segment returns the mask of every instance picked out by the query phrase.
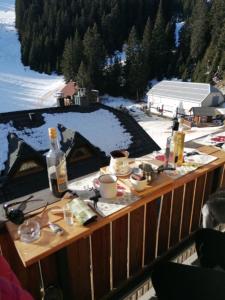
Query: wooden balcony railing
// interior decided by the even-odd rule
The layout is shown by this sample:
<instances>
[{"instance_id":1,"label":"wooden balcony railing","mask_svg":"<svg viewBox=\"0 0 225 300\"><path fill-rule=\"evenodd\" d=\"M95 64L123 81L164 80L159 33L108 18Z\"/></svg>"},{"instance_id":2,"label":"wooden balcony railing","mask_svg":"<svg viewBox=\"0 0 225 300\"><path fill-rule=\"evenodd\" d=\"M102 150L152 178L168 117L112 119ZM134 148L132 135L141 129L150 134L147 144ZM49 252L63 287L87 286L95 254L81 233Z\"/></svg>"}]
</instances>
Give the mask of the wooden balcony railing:
<instances>
[{"instance_id":1,"label":"wooden balcony railing","mask_svg":"<svg viewBox=\"0 0 225 300\"><path fill-rule=\"evenodd\" d=\"M88 226L76 228L73 233L68 232L68 236L64 238L63 242L55 242L51 247L51 239L45 239L45 244L40 242L36 248L34 244L23 246L24 255L19 252L19 243L8 233L12 228L10 224L1 230L0 237L1 252L9 262L24 287L31 292L35 299L41 299L40 286L46 288L51 285L59 286L62 290L65 299L100 299L104 298L142 270L153 263L156 259L175 247L199 228L201 221L201 209L208 196L217 189L225 186L224 166L225 162L225 152L208 147L202 147L200 150L217 157L215 161L198 169L194 172L172 181L163 187L155 190L129 206L108 217L101 218L96 222ZM61 201L57 205L64 205Z\"/></svg>"}]
</instances>

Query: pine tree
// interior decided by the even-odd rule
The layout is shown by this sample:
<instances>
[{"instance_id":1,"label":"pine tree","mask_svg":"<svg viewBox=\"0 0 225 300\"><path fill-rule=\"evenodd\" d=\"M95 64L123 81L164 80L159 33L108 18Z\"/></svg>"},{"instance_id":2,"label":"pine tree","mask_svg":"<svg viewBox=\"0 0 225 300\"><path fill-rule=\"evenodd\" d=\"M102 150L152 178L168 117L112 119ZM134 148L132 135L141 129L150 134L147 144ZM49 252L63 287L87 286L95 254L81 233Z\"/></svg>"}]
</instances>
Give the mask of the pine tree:
<instances>
[{"instance_id":1,"label":"pine tree","mask_svg":"<svg viewBox=\"0 0 225 300\"><path fill-rule=\"evenodd\" d=\"M198 0L194 8L192 20L192 28L191 37L190 50L190 54L193 60L196 61L200 58L201 58L204 53L207 43L208 24L207 21L207 8L206 4L204 0Z\"/></svg>"},{"instance_id":2,"label":"pine tree","mask_svg":"<svg viewBox=\"0 0 225 300\"><path fill-rule=\"evenodd\" d=\"M122 91L122 64L120 59L116 54L112 59L111 64L105 68L104 77L104 91L108 93L113 96L117 96L121 95Z\"/></svg>"},{"instance_id":3,"label":"pine tree","mask_svg":"<svg viewBox=\"0 0 225 300\"><path fill-rule=\"evenodd\" d=\"M131 30L128 40L126 52L126 89L129 96L137 100L140 100L143 95L145 89L146 83L146 79L143 73L143 49L140 41L139 41L135 27L134 26Z\"/></svg>"},{"instance_id":4,"label":"pine tree","mask_svg":"<svg viewBox=\"0 0 225 300\"><path fill-rule=\"evenodd\" d=\"M143 63L144 65L143 70L143 74L145 77L147 82L151 75L151 47L152 29L152 25L149 17L146 24L143 35L142 45L143 49Z\"/></svg>"},{"instance_id":5,"label":"pine tree","mask_svg":"<svg viewBox=\"0 0 225 300\"><path fill-rule=\"evenodd\" d=\"M151 54L152 66L152 74L153 78L155 76L159 78L162 78L165 73L166 73L168 60L167 61L169 51L168 46L165 30L166 30L165 20L164 19L162 11L162 0L160 2L160 3L158 11L157 16L152 34L151 47L150 56Z\"/></svg>"},{"instance_id":6,"label":"pine tree","mask_svg":"<svg viewBox=\"0 0 225 300\"><path fill-rule=\"evenodd\" d=\"M176 73L176 61L178 56L177 53L175 42L175 31L176 25L174 21L171 21L167 23L166 30L165 32L167 41L168 53L167 62L168 60L167 73L168 74L166 74L168 78Z\"/></svg>"},{"instance_id":7,"label":"pine tree","mask_svg":"<svg viewBox=\"0 0 225 300\"><path fill-rule=\"evenodd\" d=\"M90 76L87 66L85 65L83 61L82 61L79 68L76 78L76 80L80 88L81 87L86 88L89 92L93 87Z\"/></svg>"},{"instance_id":8,"label":"pine tree","mask_svg":"<svg viewBox=\"0 0 225 300\"><path fill-rule=\"evenodd\" d=\"M76 73L74 72L73 65L73 43L72 39L68 39L65 44L61 66L64 77L66 82L71 81L69 80L74 80Z\"/></svg>"},{"instance_id":9,"label":"pine tree","mask_svg":"<svg viewBox=\"0 0 225 300\"><path fill-rule=\"evenodd\" d=\"M82 60L83 50L82 42L79 36L78 32L76 32L75 35L74 40L70 39L66 41L65 47L62 60L62 71L64 75L66 81L73 80L75 80L80 64Z\"/></svg>"},{"instance_id":10,"label":"pine tree","mask_svg":"<svg viewBox=\"0 0 225 300\"><path fill-rule=\"evenodd\" d=\"M101 37L97 30L97 28L96 24L92 27L94 28L89 28L85 34L83 41L84 51L84 62L87 67L88 65L88 70L91 82L93 86L93 87L98 89L101 85L102 79L102 75L105 63L105 51Z\"/></svg>"}]
</instances>

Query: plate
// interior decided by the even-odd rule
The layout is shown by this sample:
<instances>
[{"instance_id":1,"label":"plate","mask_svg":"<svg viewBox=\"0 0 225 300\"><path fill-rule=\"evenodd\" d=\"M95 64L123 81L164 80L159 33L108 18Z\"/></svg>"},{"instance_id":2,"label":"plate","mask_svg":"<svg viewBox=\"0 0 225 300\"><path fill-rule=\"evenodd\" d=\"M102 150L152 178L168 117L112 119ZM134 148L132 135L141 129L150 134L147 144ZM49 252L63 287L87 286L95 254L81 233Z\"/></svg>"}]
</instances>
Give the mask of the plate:
<instances>
[{"instance_id":1,"label":"plate","mask_svg":"<svg viewBox=\"0 0 225 300\"><path fill-rule=\"evenodd\" d=\"M126 173L115 173L114 170L113 172L109 166L106 168L106 172L110 172L108 173L113 174L119 177L124 177L130 175L132 171L132 167L131 169L130 167Z\"/></svg>"}]
</instances>

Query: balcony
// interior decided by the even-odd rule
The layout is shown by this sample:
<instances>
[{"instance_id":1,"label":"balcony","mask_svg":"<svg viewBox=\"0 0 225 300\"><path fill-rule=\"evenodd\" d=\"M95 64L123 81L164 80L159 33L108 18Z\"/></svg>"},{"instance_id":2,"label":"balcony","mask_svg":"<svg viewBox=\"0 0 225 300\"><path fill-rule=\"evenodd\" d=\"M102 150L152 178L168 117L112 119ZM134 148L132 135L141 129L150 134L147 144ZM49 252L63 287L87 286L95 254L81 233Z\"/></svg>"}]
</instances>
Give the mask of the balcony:
<instances>
[{"instance_id":1,"label":"balcony","mask_svg":"<svg viewBox=\"0 0 225 300\"><path fill-rule=\"evenodd\" d=\"M53 285L61 289L65 299L123 299L129 290L150 276L152 266L160 260L176 256L178 252L192 243L191 237L201 224L201 209L208 196L219 188L225 186L224 168L225 160L225 153L215 148L203 146L199 150L216 157L216 160L186 175L176 179L172 179L165 176L151 186L146 193L138 194L140 199L120 210L106 217L98 216L97 221L85 226L75 225L72 229L65 226L62 216L57 216L53 221L59 223L64 229L66 233L63 237L55 237L43 223L41 239L31 244L23 244L16 235L17 226L8 221L1 229L0 240L2 254L6 257L24 287L37 299L41 299L43 290ZM48 199L49 204L45 213L48 218L52 218L50 210L55 207L62 207L66 200L57 201L47 189L34 193L34 198L41 199ZM1 206L1 218L4 222L5 216Z\"/></svg>"}]
</instances>

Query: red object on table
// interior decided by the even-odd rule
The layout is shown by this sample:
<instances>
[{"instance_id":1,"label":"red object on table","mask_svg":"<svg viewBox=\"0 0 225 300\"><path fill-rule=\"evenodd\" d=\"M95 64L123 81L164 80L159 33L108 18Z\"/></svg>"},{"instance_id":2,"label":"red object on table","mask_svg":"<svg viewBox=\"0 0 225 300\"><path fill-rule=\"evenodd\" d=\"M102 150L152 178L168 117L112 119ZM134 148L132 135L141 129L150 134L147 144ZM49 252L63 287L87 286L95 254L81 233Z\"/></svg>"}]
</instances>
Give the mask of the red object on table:
<instances>
[{"instance_id":1,"label":"red object on table","mask_svg":"<svg viewBox=\"0 0 225 300\"><path fill-rule=\"evenodd\" d=\"M154 158L160 161L164 161L165 159L165 155L163 154L159 155L158 155Z\"/></svg>"},{"instance_id":2,"label":"red object on table","mask_svg":"<svg viewBox=\"0 0 225 300\"><path fill-rule=\"evenodd\" d=\"M212 141L219 142L225 142L225 136L218 136L211 138Z\"/></svg>"}]
</instances>

